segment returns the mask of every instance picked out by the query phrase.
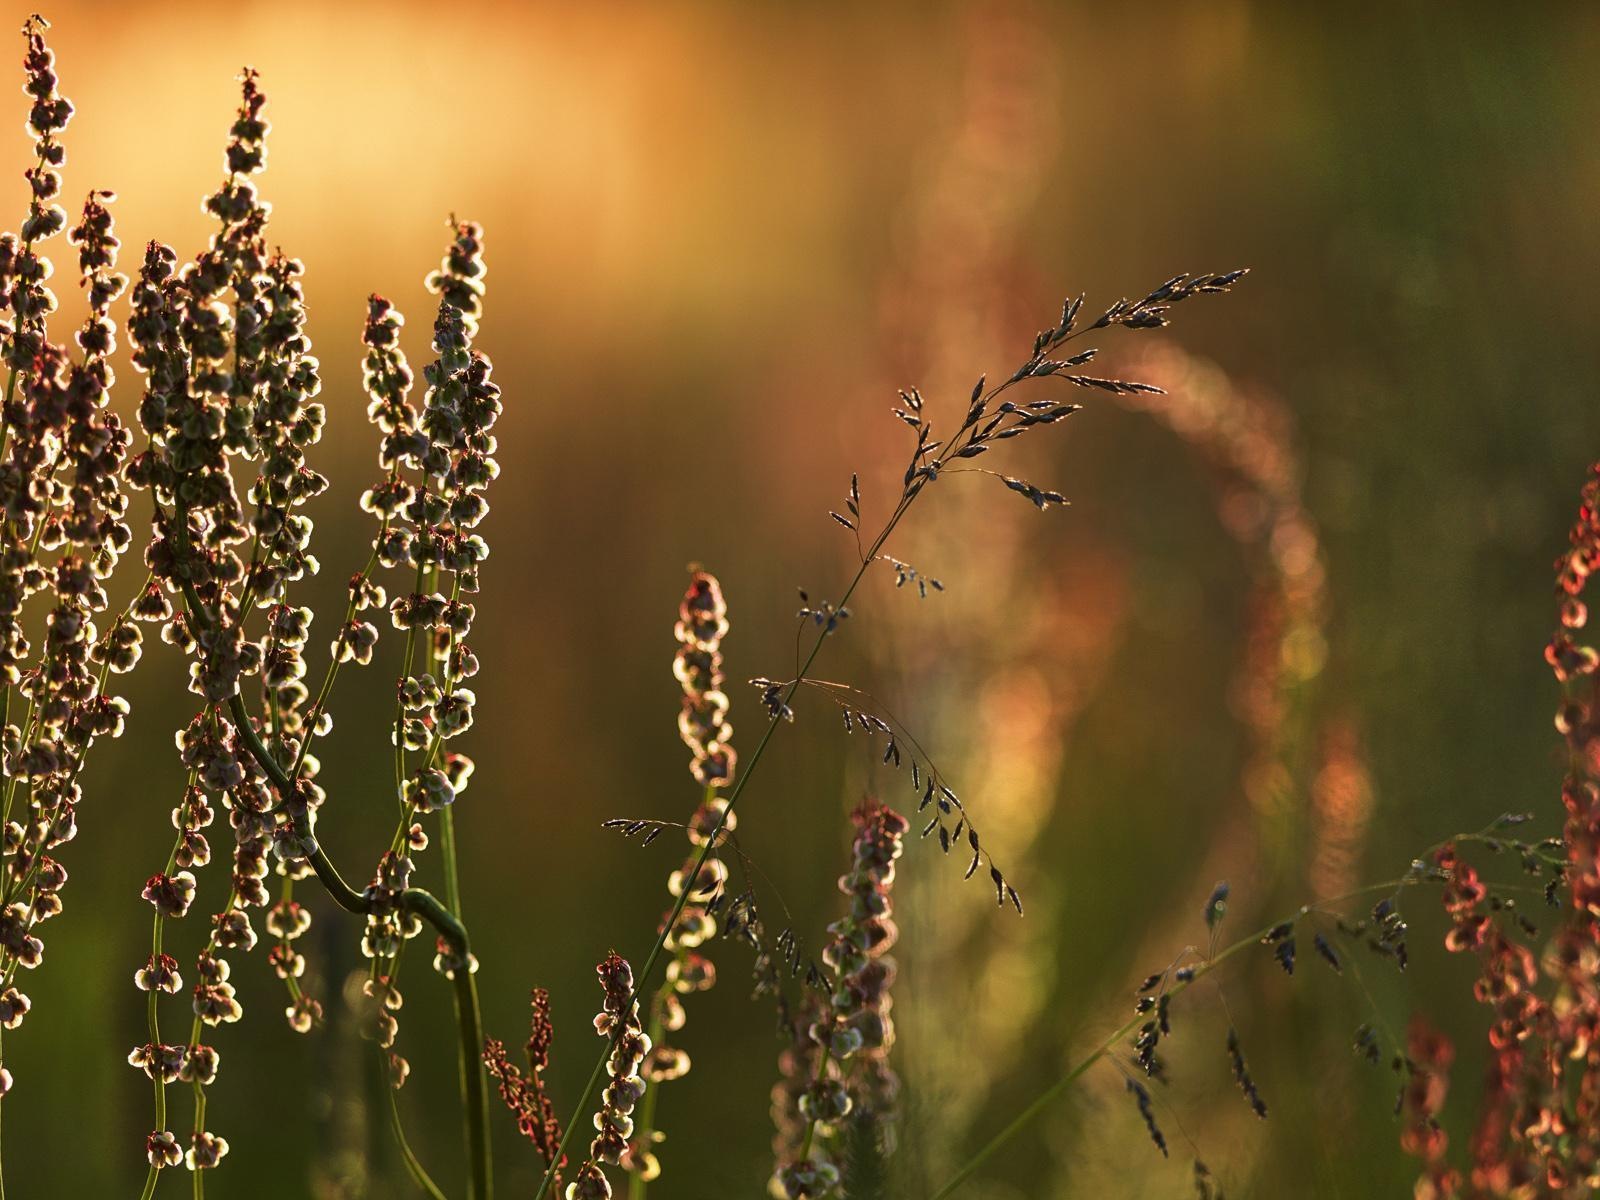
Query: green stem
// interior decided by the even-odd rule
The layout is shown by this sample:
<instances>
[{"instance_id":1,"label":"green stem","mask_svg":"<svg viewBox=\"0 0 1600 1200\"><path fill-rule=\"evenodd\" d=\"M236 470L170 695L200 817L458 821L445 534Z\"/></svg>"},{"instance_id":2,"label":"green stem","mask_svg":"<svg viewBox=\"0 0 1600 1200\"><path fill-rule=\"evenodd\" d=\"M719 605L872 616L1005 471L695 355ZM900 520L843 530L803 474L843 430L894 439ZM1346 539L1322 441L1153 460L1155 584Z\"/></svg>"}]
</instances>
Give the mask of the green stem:
<instances>
[{"instance_id":1,"label":"green stem","mask_svg":"<svg viewBox=\"0 0 1600 1200\"><path fill-rule=\"evenodd\" d=\"M479 993L475 973L464 967L455 979L455 1005L460 1036L459 1044L463 1097L467 1113L466 1131L467 1153L472 1166L474 1186L471 1195L482 1200L493 1200L492 1151L488 1118L488 1080L482 1061L484 1041Z\"/></svg>"},{"instance_id":2,"label":"green stem","mask_svg":"<svg viewBox=\"0 0 1600 1200\"><path fill-rule=\"evenodd\" d=\"M646 1147L651 1143L660 1088L660 1081L648 1086L640 1105L639 1116L636 1124L637 1140ZM646 1032L651 1046L659 1044L663 1032L662 1004L664 996L670 992L671 983L665 981L652 1000L650 1016ZM645 1200L649 1183L641 1172L635 1171L629 1173L628 1200Z\"/></svg>"},{"instance_id":3,"label":"green stem","mask_svg":"<svg viewBox=\"0 0 1600 1200\"><path fill-rule=\"evenodd\" d=\"M702 846L693 867L684 877L691 880L698 877L761 760L783 717L775 714L769 720L743 772L731 790L719 820ZM571 1117L565 1125L557 1150L532 1200L543 1200L552 1185L555 1174L581 1117L587 1111L610 1057L609 1043L596 1062ZM635 982L629 1005L636 1003L660 956L668 933L677 923L692 891L687 885L682 890L635 977ZM841 610L845 607L881 548L920 491L916 488L903 495L893 513L875 540L837 605ZM800 688L831 630L824 624L796 676L790 683L783 698L786 707Z\"/></svg>"},{"instance_id":4,"label":"green stem","mask_svg":"<svg viewBox=\"0 0 1600 1200\"><path fill-rule=\"evenodd\" d=\"M817 1125L817 1120L813 1118L808 1121L805 1133L799 1148L797 1161L803 1163L809 1159ZM831 1058L831 1047L824 1047L819 1059L814 1082L819 1085L825 1077Z\"/></svg>"},{"instance_id":5,"label":"green stem","mask_svg":"<svg viewBox=\"0 0 1600 1200\"><path fill-rule=\"evenodd\" d=\"M166 1108L165 1085L158 1063L153 1073L155 1120L156 1131L164 1130L166 1126ZM147 994L147 1021L152 1045L159 1047L161 1043L158 1016L159 989L153 987ZM158 910L153 921L152 956L159 961L162 951L163 919ZM160 1168L152 1162L144 1186L140 1200L148 1200L154 1193Z\"/></svg>"},{"instance_id":6,"label":"green stem","mask_svg":"<svg viewBox=\"0 0 1600 1200\"><path fill-rule=\"evenodd\" d=\"M454 806L447 806L441 813L440 841L444 872L445 903L458 915L461 911L461 896L453 816Z\"/></svg>"},{"instance_id":7,"label":"green stem","mask_svg":"<svg viewBox=\"0 0 1600 1200\"><path fill-rule=\"evenodd\" d=\"M196 1134L203 1132L205 1127L206 1094L203 1086L197 1079L193 1085L194 1095L194 1129ZM205 1170L198 1167L191 1172L193 1185L192 1192L194 1200L203 1200Z\"/></svg>"},{"instance_id":8,"label":"green stem","mask_svg":"<svg viewBox=\"0 0 1600 1200\"><path fill-rule=\"evenodd\" d=\"M659 1046L664 1032L664 1016L667 1004L674 994L676 985L668 974L652 997L646 1032L651 1045ZM637 1142L647 1147L653 1143L656 1126L655 1119L661 1088L661 1080L648 1088L641 1102L635 1125ZM628 1200L645 1200L649 1182L640 1171L629 1172ZM715 801L719 789L714 782L705 787L700 803L702 809ZM679 968L688 961L689 949L681 944L674 955Z\"/></svg>"},{"instance_id":9,"label":"green stem","mask_svg":"<svg viewBox=\"0 0 1600 1200\"><path fill-rule=\"evenodd\" d=\"M470 969L470 956L460 974L465 979L458 979L455 998L458 1027L462 1033L458 1058L462 1101L470 1115L466 1132L468 1158L492 1164L490 1129L487 1119L488 1079L482 1064L483 1041L480 997L475 973ZM444 864L446 905L458 919L462 906L452 807L446 807L441 815L441 851ZM485 1182L482 1196L488 1197L493 1183L491 1178Z\"/></svg>"},{"instance_id":10,"label":"green stem","mask_svg":"<svg viewBox=\"0 0 1600 1200\"><path fill-rule=\"evenodd\" d=\"M442 1190L425 1169L413 1150L405 1134L399 1111L396 1090L385 1077L380 1083L386 1093L391 1126L408 1173L421 1189L433 1200L448 1200ZM380 1049L380 1067L384 1066Z\"/></svg>"}]
</instances>

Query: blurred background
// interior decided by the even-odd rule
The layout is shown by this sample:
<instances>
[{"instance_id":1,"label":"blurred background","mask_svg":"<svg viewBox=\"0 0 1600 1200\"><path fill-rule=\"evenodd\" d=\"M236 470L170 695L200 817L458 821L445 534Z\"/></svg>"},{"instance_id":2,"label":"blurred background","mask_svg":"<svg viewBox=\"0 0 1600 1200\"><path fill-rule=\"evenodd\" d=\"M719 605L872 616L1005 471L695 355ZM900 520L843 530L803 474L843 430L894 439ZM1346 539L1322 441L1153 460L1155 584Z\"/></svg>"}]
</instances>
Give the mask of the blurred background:
<instances>
[{"instance_id":1,"label":"blurred background","mask_svg":"<svg viewBox=\"0 0 1600 1200\"><path fill-rule=\"evenodd\" d=\"M58 4L46 13L75 118L67 133L67 201L110 187L127 271L149 237L201 249L242 63L259 67L269 99L272 239L302 259L330 422L314 461L334 482L314 509L323 574L303 590L327 641L372 531L355 500L378 472L358 374L363 299L376 289L409 314L413 362L427 360L425 276L443 251L451 212L487 226L489 304L481 335L507 402L477 627L479 720L462 745L479 767L456 812L488 1029L520 1045L531 985L551 988L558 1034L551 1079L565 1112L591 1068L598 957L646 951L680 847L672 836L643 851L598 828L612 815L683 820L699 798L676 737L671 622L691 562L719 573L732 610L727 657L736 744L749 753L764 717L745 678L792 673L795 589L836 597L852 571L853 542L826 517L858 470L869 529L889 511L910 445L887 409L913 383L952 421L979 373L1009 374L1072 293L1092 310L1182 272L1254 268L1237 293L1180 307L1174 331L1105 338L1106 362L1173 393L1141 409L1105 397L998 466L1066 493L1072 507L1043 514L979 475L940 481L886 549L945 583L925 602L870 578L820 671L867 688L910 727L963 796L1029 908L1021 921L924 842L901 862L895 1062L905 1081L896 1195L923 1196L1129 1013L1136 981L1206 938L1201 907L1218 878L1234 887L1225 941L1298 904L1397 875L1427 845L1517 808L1559 821L1553 688L1540 654L1552 622L1551 575L1586 463L1600 455L1600 352L1591 329L1600 179L1600 13L1591 6L1384 6L1376 18L1311 5L841 4ZM1361 1021L1398 1031L1420 1009L1461 1044L1447 1128L1464 1144L1483 1058L1468 963L1446 959L1430 896L1416 895L1411 972L1365 958L1339 979L1309 959L1287 980L1262 950L1179 1003L1158 1110L1173 1158L1155 1152L1114 1065L1101 1064L967 1187L972 1198L1186 1195L1197 1152L1233 1195L1407 1195L1416 1167L1398 1151L1391 1076L1357 1063L1348 1042ZM143 880L163 863L182 777L170 733L194 711L175 651L156 642L128 684L129 734L96 752L45 966L25 981L35 1012L5 1046L18 1087L5 1106L6 1168L15 1196L129 1195L143 1178L150 1086L124 1059L145 1031L132 973L148 950ZM208 1183L215 1197L406 1195L369 1064L338 998L358 959L356 926L318 899L307 987L329 1004L327 1029L293 1035L262 950L234 964L247 1021L216 1031L223 1062L209 1117L233 1151ZM813 948L840 907L850 808L872 792L906 808L916 798L819 696L805 696L739 810L768 926L791 923ZM662 1198L761 1194L770 1165L767 1101L778 1052L771 1001L748 999L749 951L724 945L719 987L689 1001L690 1076L662 1092ZM340 676L320 833L347 875L362 877L389 833L385 729L399 641L387 634L371 669ZM448 996L420 964L412 971L399 1047L414 1066L401 1103L420 1155L446 1181L462 1172ZM30 147L14 92L0 196L20 222ZM1231 1015L1273 1116L1258 1124L1232 1084L1223 1042ZM503 1194L531 1195L537 1158L495 1114ZM70 256L55 242L64 323L81 312ZM201 877L200 907L215 910L227 883L216 865ZM168 931L187 969L203 916ZM131 416L139 382L122 358L119 407Z\"/></svg>"}]
</instances>

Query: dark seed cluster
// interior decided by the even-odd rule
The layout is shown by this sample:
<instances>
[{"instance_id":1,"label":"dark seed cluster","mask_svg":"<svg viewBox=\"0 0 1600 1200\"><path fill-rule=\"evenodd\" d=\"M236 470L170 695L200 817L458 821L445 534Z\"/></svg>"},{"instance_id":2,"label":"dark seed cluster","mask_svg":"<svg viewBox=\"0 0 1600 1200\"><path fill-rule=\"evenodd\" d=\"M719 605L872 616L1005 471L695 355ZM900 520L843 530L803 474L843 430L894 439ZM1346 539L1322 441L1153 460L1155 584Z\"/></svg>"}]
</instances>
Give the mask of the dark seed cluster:
<instances>
[{"instance_id":1,"label":"dark seed cluster","mask_svg":"<svg viewBox=\"0 0 1600 1200\"><path fill-rule=\"evenodd\" d=\"M1151 1140L1164 1157L1169 1157L1168 1143L1156 1119L1152 1095L1145 1086L1132 1077L1126 1077L1124 1082L1127 1092L1133 1096L1139 1113Z\"/></svg>"},{"instance_id":2,"label":"dark seed cluster","mask_svg":"<svg viewBox=\"0 0 1600 1200\"><path fill-rule=\"evenodd\" d=\"M1245 1097L1252 1110L1258 1118L1265 1119L1268 1114L1268 1109L1250 1072L1243 1053L1238 1033L1234 1028L1229 1027L1227 1039L1227 1048L1234 1079Z\"/></svg>"}]
</instances>

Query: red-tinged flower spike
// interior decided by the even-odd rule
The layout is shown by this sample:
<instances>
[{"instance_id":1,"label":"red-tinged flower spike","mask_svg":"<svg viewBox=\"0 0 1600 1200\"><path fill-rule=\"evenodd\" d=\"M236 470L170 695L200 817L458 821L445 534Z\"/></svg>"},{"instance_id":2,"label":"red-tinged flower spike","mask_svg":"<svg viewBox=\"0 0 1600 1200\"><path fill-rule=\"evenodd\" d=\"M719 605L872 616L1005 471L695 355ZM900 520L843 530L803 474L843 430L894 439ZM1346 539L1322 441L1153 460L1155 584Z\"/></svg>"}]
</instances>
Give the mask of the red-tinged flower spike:
<instances>
[{"instance_id":1,"label":"red-tinged flower spike","mask_svg":"<svg viewBox=\"0 0 1600 1200\"><path fill-rule=\"evenodd\" d=\"M1513 901L1497 896L1451 845L1437 853L1436 864L1445 879L1443 902L1451 921L1446 948L1476 954L1480 967L1473 994L1491 1010L1489 1079L1471 1145L1470 1183L1476 1195L1534 1194L1568 1199L1591 1194L1600 1181L1600 961L1600 676L1595 648L1579 640L1589 620L1583 594L1600 564L1600 465L1595 465L1585 483L1567 549L1555 562L1555 629L1544 656L1561 689L1555 725L1567 743L1567 774L1561 792L1565 821L1561 837L1536 845L1512 841L1530 871L1552 870L1546 894L1554 905L1564 884L1571 894L1565 922L1545 944L1539 962L1525 940L1538 932ZM1409 1123L1404 1141L1428 1163L1418 1195L1447 1196L1451 1174L1444 1168L1442 1134L1419 1118ZM1407 1098L1412 1112L1432 1115L1431 1101L1421 1095ZM1538 989L1540 966L1554 988ZM1491 850L1508 844L1494 839Z\"/></svg>"},{"instance_id":2,"label":"red-tinged flower spike","mask_svg":"<svg viewBox=\"0 0 1600 1200\"><path fill-rule=\"evenodd\" d=\"M566 1163L564 1156L556 1163L561 1137L561 1125L553 1102L546 1089L543 1073L549 1066L549 1053L554 1034L548 991L540 987L532 992L530 1034L526 1046L527 1074L510 1063L504 1044L496 1039L489 1039L485 1044L484 1061L491 1076L497 1081L501 1098L516 1119L519 1131L535 1145L547 1167L554 1163L557 1169L551 1186L559 1190L561 1183L560 1174Z\"/></svg>"}]
</instances>

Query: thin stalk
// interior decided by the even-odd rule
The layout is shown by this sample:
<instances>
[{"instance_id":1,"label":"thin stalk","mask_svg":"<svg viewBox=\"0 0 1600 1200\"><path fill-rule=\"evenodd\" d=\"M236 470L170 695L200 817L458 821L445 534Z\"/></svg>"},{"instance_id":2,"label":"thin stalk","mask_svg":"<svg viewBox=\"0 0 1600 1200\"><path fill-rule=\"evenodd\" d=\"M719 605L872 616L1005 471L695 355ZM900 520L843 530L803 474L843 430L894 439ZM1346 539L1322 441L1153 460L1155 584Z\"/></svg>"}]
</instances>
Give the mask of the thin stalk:
<instances>
[{"instance_id":1,"label":"thin stalk","mask_svg":"<svg viewBox=\"0 0 1600 1200\"><path fill-rule=\"evenodd\" d=\"M487 1119L488 1081L482 1062L481 1004L475 971L471 970L471 957L466 955L466 963L459 973L454 997L458 1027L461 1031L458 1060L462 1101L469 1115L466 1132L468 1159L493 1165L490 1129ZM446 905L459 921L461 911L461 896L456 854L452 805L443 810L441 828L441 847L444 864ZM488 1179L482 1195L488 1198L493 1182Z\"/></svg>"},{"instance_id":2,"label":"thin stalk","mask_svg":"<svg viewBox=\"0 0 1600 1200\"><path fill-rule=\"evenodd\" d=\"M636 1126L640 1143L649 1146L653 1133L660 1086L659 1081L648 1087L640 1104L639 1115ZM662 1010L665 996L670 993L671 982L664 982L653 998L646 1034L652 1046L658 1045L663 1033ZM648 1182L640 1172L629 1172L628 1200L644 1200L647 1194Z\"/></svg>"},{"instance_id":3,"label":"thin stalk","mask_svg":"<svg viewBox=\"0 0 1600 1200\"><path fill-rule=\"evenodd\" d=\"M9 373L3 400L0 404L0 460L4 457L11 431L9 420L19 374L18 367L12 366ZM8 720L11 688L8 683L3 689L3 698L0 702L0 728ZM4 1200L4 1181L3 1158L0 1158L0 1200ZM32 248L34 239L30 238L23 243L22 256L27 256ZM11 790L7 788L5 821L9 821ZM147 1185L147 1192L154 1190L154 1167ZM41 155L34 166L36 170L45 167L45 158ZM39 203L36 199L29 207L35 209Z\"/></svg>"},{"instance_id":4,"label":"thin stalk","mask_svg":"<svg viewBox=\"0 0 1600 1200\"><path fill-rule=\"evenodd\" d=\"M448 1200L442 1190L429 1174L412 1149L405 1135L399 1111L396 1090L386 1079L380 1083L387 1095L391 1128L399 1146L405 1167L415 1183L433 1200Z\"/></svg>"},{"instance_id":5,"label":"thin stalk","mask_svg":"<svg viewBox=\"0 0 1600 1200\"><path fill-rule=\"evenodd\" d=\"M440 841L444 872L444 882L445 902L458 916L461 911L461 898L458 866L457 862L453 816L454 806L447 806L441 813Z\"/></svg>"},{"instance_id":6,"label":"thin stalk","mask_svg":"<svg viewBox=\"0 0 1600 1200\"><path fill-rule=\"evenodd\" d=\"M669 977L664 979L651 1000L646 1033L652 1047L659 1044L664 1030L664 1015L666 1003L673 993L674 985ZM643 1144L650 1145L655 1129L655 1117L660 1091L659 1084L648 1088L641 1102L636 1123L637 1138ZM645 1200L649 1183L640 1172L630 1172L629 1178L628 1200ZM707 785L701 801L702 807L713 803L718 789L713 785ZM675 957L680 964L686 961L688 949L680 947Z\"/></svg>"},{"instance_id":7,"label":"thin stalk","mask_svg":"<svg viewBox=\"0 0 1600 1200\"><path fill-rule=\"evenodd\" d=\"M463 1072L476 1080L476 1086L467 1086L464 1079L464 1098L467 1114L466 1133L468 1157L473 1169L474 1188L469 1194L482 1200L493 1200L492 1152L488 1119L488 1098L487 1075L480 1062L484 1041L479 993L475 973L463 967L455 981L455 1004L459 1035L460 1062L478 1064L474 1072L463 1067Z\"/></svg>"},{"instance_id":8,"label":"thin stalk","mask_svg":"<svg viewBox=\"0 0 1600 1200\"><path fill-rule=\"evenodd\" d=\"M165 1084L159 1066L153 1073L155 1124L158 1131L166 1129L166 1107ZM147 1021L152 1045L161 1046L158 1015L158 1003L159 989L152 988L147 994ZM153 920L152 955L158 960L162 950L163 918L158 910ZM141 1195L141 1200L150 1200L154 1193L160 1168L152 1162Z\"/></svg>"},{"instance_id":9,"label":"thin stalk","mask_svg":"<svg viewBox=\"0 0 1600 1200\"><path fill-rule=\"evenodd\" d=\"M193 1086L194 1094L195 1130L197 1134L204 1130L206 1103L206 1093L202 1084L197 1079ZM203 1200L205 1170L198 1167L191 1172L193 1185L192 1192L194 1200Z\"/></svg>"},{"instance_id":10,"label":"thin stalk","mask_svg":"<svg viewBox=\"0 0 1600 1200\"><path fill-rule=\"evenodd\" d=\"M808 1121L805 1133L800 1146L798 1156L798 1161L804 1163L809 1159L817 1125L817 1120L813 1117ZM824 1047L823 1052L819 1060L814 1082L820 1084L825 1077L831 1058L831 1047Z\"/></svg>"},{"instance_id":11,"label":"thin stalk","mask_svg":"<svg viewBox=\"0 0 1600 1200\"><path fill-rule=\"evenodd\" d=\"M374 1046L379 1067L380 1086L386 1091L391 1121L391 1130L408 1172L421 1188L440 1200L438 1186L422 1165L406 1134L398 1103L398 1089L388 1075L391 1068L391 1061L382 1046ZM406 944L403 940L389 959L374 956L368 978L374 982L385 969L390 986L398 984Z\"/></svg>"},{"instance_id":12,"label":"thin stalk","mask_svg":"<svg viewBox=\"0 0 1600 1200\"><path fill-rule=\"evenodd\" d=\"M769 720L743 772L729 793L727 803L686 878L696 879L705 865L738 801L754 774L783 717L774 714ZM562 1138L532 1200L544 1200L576 1127L588 1107L605 1071L610 1055L609 1043L597 1060L571 1117L564 1126ZM635 982L629 1005L637 1002L662 952L667 934L680 918L692 889L686 886L681 892L635 977ZM838 604L839 610L845 607L881 548L920 491L916 489L903 494L893 513L873 543ZM785 705L792 701L831 631L825 623L782 700Z\"/></svg>"}]
</instances>

